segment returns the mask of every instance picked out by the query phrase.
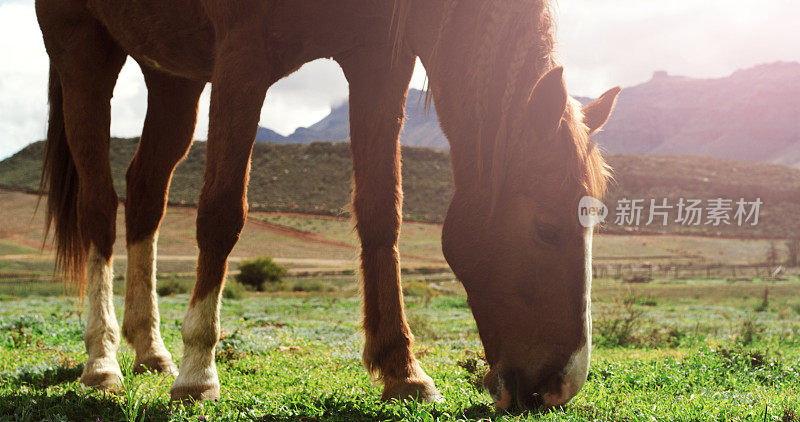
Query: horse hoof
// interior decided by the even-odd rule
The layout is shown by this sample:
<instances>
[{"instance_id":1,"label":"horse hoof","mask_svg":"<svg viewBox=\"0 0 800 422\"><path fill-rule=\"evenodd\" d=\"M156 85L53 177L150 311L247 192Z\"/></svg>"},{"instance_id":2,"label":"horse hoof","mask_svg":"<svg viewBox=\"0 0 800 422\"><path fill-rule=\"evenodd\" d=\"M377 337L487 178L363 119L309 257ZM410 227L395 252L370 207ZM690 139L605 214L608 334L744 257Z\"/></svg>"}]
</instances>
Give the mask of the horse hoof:
<instances>
[{"instance_id":1,"label":"horse hoof","mask_svg":"<svg viewBox=\"0 0 800 422\"><path fill-rule=\"evenodd\" d=\"M80 381L85 386L102 390L117 390L121 387L123 378L120 373L110 372L95 372L93 373L84 373L81 377Z\"/></svg>"},{"instance_id":2,"label":"horse hoof","mask_svg":"<svg viewBox=\"0 0 800 422\"><path fill-rule=\"evenodd\" d=\"M407 400L415 400L427 403L442 402L444 399L429 376L423 372L422 374L407 379L397 380L384 379L384 388L382 396L382 401L389 401L395 399L400 401Z\"/></svg>"},{"instance_id":3,"label":"horse hoof","mask_svg":"<svg viewBox=\"0 0 800 422\"><path fill-rule=\"evenodd\" d=\"M220 386L218 385L202 385L194 386L190 385L180 386L173 386L170 391L171 399L173 401L193 402L214 401L219 400L220 396Z\"/></svg>"},{"instance_id":4,"label":"horse hoof","mask_svg":"<svg viewBox=\"0 0 800 422\"><path fill-rule=\"evenodd\" d=\"M134 364L134 374L140 374L149 371L177 376L178 372L177 366L174 364L169 356L162 356L154 355L141 360L137 359Z\"/></svg>"}]
</instances>

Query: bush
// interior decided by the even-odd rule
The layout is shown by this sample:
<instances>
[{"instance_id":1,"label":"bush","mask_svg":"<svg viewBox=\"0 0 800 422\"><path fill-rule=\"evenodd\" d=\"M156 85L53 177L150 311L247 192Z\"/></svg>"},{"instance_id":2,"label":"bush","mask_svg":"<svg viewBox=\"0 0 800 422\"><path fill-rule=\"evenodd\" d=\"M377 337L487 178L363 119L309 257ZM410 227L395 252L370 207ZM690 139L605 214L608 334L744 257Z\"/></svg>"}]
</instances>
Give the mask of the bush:
<instances>
[{"instance_id":1,"label":"bush","mask_svg":"<svg viewBox=\"0 0 800 422\"><path fill-rule=\"evenodd\" d=\"M303 281L295 283L292 287L292 292L326 292L334 290L329 286L317 281L312 281L302 282Z\"/></svg>"},{"instance_id":2,"label":"bush","mask_svg":"<svg viewBox=\"0 0 800 422\"><path fill-rule=\"evenodd\" d=\"M631 345L637 342L636 334L641 330L643 322L642 317L644 311L635 307L639 299L629 294L625 297L620 296L603 317L595 321L593 328L595 333L595 341L598 346L613 347L626 346Z\"/></svg>"},{"instance_id":3,"label":"bush","mask_svg":"<svg viewBox=\"0 0 800 422\"><path fill-rule=\"evenodd\" d=\"M251 287L259 291L266 291L266 284L281 284L282 278L288 273L286 268L273 262L270 257L261 257L254 260L243 261L239 267L239 274L236 275L236 280L243 285Z\"/></svg>"},{"instance_id":4,"label":"bush","mask_svg":"<svg viewBox=\"0 0 800 422\"><path fill-rule=\"evenodd\" d=\"M441 337L439 332L434 328L429 319L428 316L422 313L407 310L406 312L407 322L413 334L418 338L429 340L437 340Z\"/></svg>"},{"instance_id":5,"label":"bush","mask_svg":"<svg viewBox=\"0 0 800 422\"><path fill-rule=\"evenodd\" d=\"M402 290L405 297L418 297L424 299L423 305L427 307L432 298L439 295L440 293L425 282L416 280L409 281L404 281Z\"/></svg>"},{"instance_id":6,"label":"bush","mask_svg":"<svg viewBox=\"0 0 800 422\"><path fill-rule=\"evenodd\" d=\"M223 297L226 299L238 300L242 299L245 295L245 289L243 285L238 282L233 281L226 284L223 291Z\"/></svg>"},{"instance_id":7,"label":"bush","mask_svg":"<svg viewBox=\"0 0 800 422\"><path fill-rule=\"evenodd\" d=\"M757 322L754 315L749 315L746 319L742 321L739 332L736 339L738 343L744 346L748 346L761 340L765 332L765 327Z\"/></svg>"},{"instance_id":8,"label":"bush","mask_svg":"<svg viewBox=\"0 0 800 422\"><path fill-rule=\"evenodd\" d=\"M755 306L754 309L755 312L764 312L769 310L769 287L765 287L763 298L761 303Z\"/></svg>"},{"instance_id":9,"label":"bush","mask_svg":"<svg viewBox=\"0 0 800 422\"><path fill-rule=\"evenodd\" d=\"M465 370L467 382L477 391L483 391L484 387L483 378L490 368L482 352L474 352L467 350L466 355L463 359L457 361L456 364Z\"/></svg>"},{"instance_id":10,"label":"bush","mask_svg":"<svg viewBox=\"0 0 800 422\"><path fill-rule=\"evenodd\" d=\"M229 335L223 334L220 339L216 347L215 354L215 361L221 363L230 362L242 358L246 353L244 342L238 330L235 331L235 332Z\"/></svg>"},{"instance_id":11,"label":"bush","mask_svg":"<svg viewBox=\"0 0 800 422\"><path fill-rule=\"evenodd\" d=\"M158 283L157 290L157 294L160 296L169 296L175 294L187 293L188 289L185 285L176 279L168 279Z\"/></svg>"}]
</instances>

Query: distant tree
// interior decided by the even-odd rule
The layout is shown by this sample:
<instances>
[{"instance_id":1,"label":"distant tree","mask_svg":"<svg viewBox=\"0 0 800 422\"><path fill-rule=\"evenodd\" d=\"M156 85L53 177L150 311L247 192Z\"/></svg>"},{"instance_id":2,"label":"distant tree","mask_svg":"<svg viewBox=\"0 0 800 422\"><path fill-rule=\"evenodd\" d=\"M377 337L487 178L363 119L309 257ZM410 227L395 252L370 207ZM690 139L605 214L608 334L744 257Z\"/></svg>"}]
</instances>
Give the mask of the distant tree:
<instances>
[{"instance_id":1,"label":"distant tree","mask_svg":"<svg viewBox=\"0 0 800 422\"><path fill-rule=\"evenodd\" d=\"M766 255L766 262L768 266L772 267L776 266L779 261L779 253L775 243L770 241L770 247Z\"/></svg>"},{"instance_id":2,"label":"distant tree","mask_svg":"<svg viewBox=\"0 0 800 422\"><path fill-rule=\"evenodd\" d=\"M287 274L287 269L281 265L277 264L269 257L264 256L253 260L243 261L239 267L239 273L235 277L238 282L246 286L250 286L259 291L264 291L266 288L266 283L277 284L281 282L283 277Z\"/></svg>"},{"instance_id":3,"label":"distant tree","mask_svg":"<svg viewBox=\"0 0 800 422\"><path fill-rule=\"evenodd\" d=\"M790 240L786 242L787 252L787 266L792 267L797 267L800 263L800 238L796 238Z\"/></svg>"}]
</instances>

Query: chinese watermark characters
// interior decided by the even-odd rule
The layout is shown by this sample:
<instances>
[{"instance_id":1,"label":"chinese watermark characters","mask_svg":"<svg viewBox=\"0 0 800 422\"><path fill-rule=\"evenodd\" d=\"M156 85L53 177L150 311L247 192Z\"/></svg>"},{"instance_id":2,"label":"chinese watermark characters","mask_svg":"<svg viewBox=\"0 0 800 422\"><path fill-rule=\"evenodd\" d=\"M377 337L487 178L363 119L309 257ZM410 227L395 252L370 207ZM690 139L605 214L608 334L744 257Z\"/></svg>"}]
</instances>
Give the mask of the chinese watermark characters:
<instances>
[{"instance_id":1,"label":"chinese watermark characters","mask_svg":"<svg viewBox=\"0 0 800 422\"><path fill-rule=\"evenodd\" d=\"M653 199L635 199L623 198L618 200L615 209L614 224L618 226L666 226L670 224L675 224L685 226L755 226L759 221L759 213L764 202L759 198L749 201L744 198L736 200L724 198L701 199L681 198L674 202L670 202L669 198ZM579 217L581 224L585 227L592 227L597 224L604 223L609 211L608 207L597 199L590 197L583 197L579 204Z\"/></svg>"}]
</instances>

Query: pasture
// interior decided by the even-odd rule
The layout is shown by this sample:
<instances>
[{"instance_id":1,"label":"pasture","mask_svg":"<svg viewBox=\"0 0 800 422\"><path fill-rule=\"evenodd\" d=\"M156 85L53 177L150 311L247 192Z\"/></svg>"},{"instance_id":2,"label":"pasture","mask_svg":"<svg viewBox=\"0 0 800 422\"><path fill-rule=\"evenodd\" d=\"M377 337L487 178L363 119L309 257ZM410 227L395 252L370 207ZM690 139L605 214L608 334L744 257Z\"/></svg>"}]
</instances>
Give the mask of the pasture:
<instances>
[{"instance_id":1,"label":"pasture","mask_svg":"<svg viewBox=\"0 0 800 422\"><path fill-rule=\"evenodd\" d=\"M772 285L768 310L753 311L761 302L762 283L739 285L704 283L642 286L631 294L615 280L598 280L594 302L596 348L587 387L566 407L545 413L506 414L493 411L490 398L477 384L482 369L481 346L464 295L456 289L431 294L417 282L407 296L408 315L418 339L414 350L447 399L444 403L432 405L412 403L380 403L378 387L361 368L360 300L353 282L326 278L288 280L294 285L318 280L334 290L325 292L277 292L223 300L223 339L217 349L217 360L223 391L222 400L193 406L168 402L171 377L153 374L130 376L133 352L123 345L119 362L127 373L124 391L104 394L79 385L80 363L85 359L82 337L84 319L73 301L58 296L4 297L0 313L0 413L8 420L251 420L278 421L301 420L471 420L485 418L504 420L754 420L795 421L800 404L800 287L796 281ZM188 298L184 293L161 299L162 331L168 348L179 361L181 354L180 325ZM122 309L121 297L117 297L117 309Z\"/></svg>"},{"instance_id":2,"label":"pasture","mask_svg":"<svg viewBox=\"0 0 800 422\"><path fill-rule=\"evenodd\" d=\"M85 356L82 334L86 317L73 299L64 296L61 284L51 279L51 256L36 249L41 242L41 215L32 219L35 196L2 190L0 197L4 219L0 238L0 420L175 420L349 421L398 420L596 420L613 421L680 420L797 421L800 408L800 280L791 270L778 280L706 278L673 280L657 278L650 283L628 284L616 279L596 279L593 289L594 350L588 384L568 406L543 413L508 413L494 411L491 399L478 383L485 366L476 329L463 290L446 269L439 247L439 225L406 223L401 243L408 317L417 339L414 351L445 397L443 404L380 403L380 388L361 367L360 296L355 272L355 241L347 219L253 212L234 254L231 274L241 259L266 254L290 268L290 276L276 292L227 294L222 309L223 338L216 351L222 389L222 400L197 405L170 403L168 391L173 378L157 374L132 375L133 351L123 342L119 359L127 378L123 390L105 393L82 387L78 381ZM597 236L595 244L596 262L612 262L622 255L645 260L750 263L760 262L769 248L770 240L739 240L678 236ZM159 279L189 288L194 278L194 209L170 207L161 233ZM177 293L161 298L162 332L168 348L179 364L182 354L180 330L189 294ZM115 303L121 321L125 252L119 240L116 253Z\"/></svg>"}]
</instances>

